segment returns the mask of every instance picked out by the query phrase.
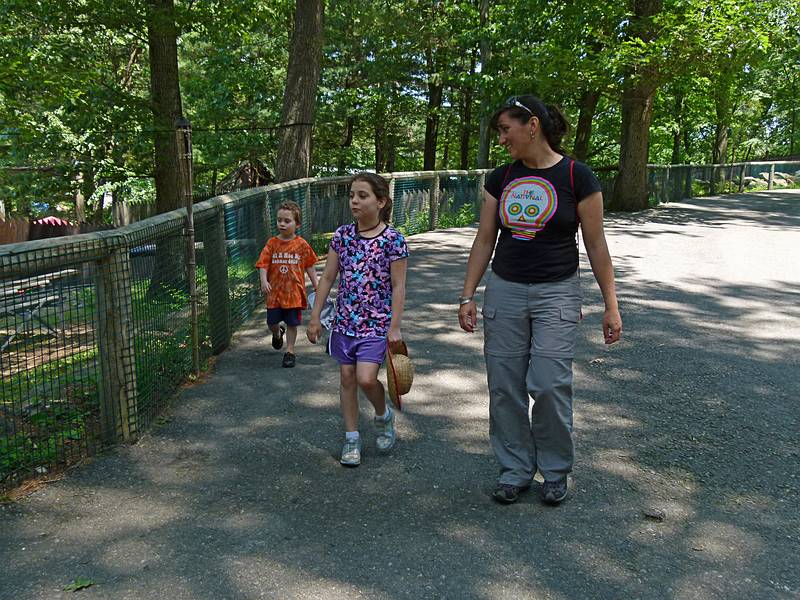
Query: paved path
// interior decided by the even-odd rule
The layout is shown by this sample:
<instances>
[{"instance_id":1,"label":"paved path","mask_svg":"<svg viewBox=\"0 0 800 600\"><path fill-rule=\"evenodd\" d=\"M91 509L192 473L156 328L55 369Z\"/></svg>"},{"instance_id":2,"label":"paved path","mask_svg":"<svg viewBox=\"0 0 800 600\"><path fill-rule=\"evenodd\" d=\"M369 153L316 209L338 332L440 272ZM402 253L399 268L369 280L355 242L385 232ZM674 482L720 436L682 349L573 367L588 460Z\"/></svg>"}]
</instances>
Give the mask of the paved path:
<instances>
[{"instance_id":1,"label":"paved path","mask_svg":"<svg viewBox=\"0 0 800 600\"><path fill-rule=\"evenodd\" d=\"M73 595L82 598L198 600L277 598L680 599L800 598L800 466L798 394L800 343L800 192L774 192L691 201L638 215L609 217L608 236L618 271L625 341L610 349L601 346L599 296L590 276L585 275L587 303L577 367L576 435L578 454L572 497L557 509L541 506L533 491L515 506L498 506L487 499L496 470L488 446L487 398L479 334L469 336L458 331L453 302L458 295L473 228L429 233L413 237L406 333L419 375L398 425L403 439L392 456L378 457L368 443L362 468L347 471L336 464L340 435L335 370L320 348L301 342L297 369L284 371L257 321L248 324L203 383L182 391L167 422L134 446L115 449L16 503L0 507L0 599L72 598L61 589L78 576L93 580L95 585ZM662 511L662 522L645 516Z\"/></svg>"}]
</instances>

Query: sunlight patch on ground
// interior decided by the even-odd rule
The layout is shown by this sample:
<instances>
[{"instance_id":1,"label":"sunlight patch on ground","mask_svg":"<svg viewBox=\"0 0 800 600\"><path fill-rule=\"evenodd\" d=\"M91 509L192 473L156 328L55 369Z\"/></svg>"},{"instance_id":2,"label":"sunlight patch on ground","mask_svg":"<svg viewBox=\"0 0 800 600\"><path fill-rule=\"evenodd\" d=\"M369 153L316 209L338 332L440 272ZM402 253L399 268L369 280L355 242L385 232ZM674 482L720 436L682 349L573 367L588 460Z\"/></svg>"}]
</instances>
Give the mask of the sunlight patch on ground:
<instances>
[{"instance_id":1,"label":"sunlight patch on ground","mask_svg":"<svg viewBox=\"0 0 800 600\"><path fill-rule=\"evenodd\" d=\"M687 548L702 553L701 559L708 561L729 563L733 562L741 566L745 566L749 564L751 556L757 555L763 550L764 542L758 537L728 523L717 521L708 521L695 528L687 538Z\"/></svg>"},{"instance_id":2,"label":"sunlight patch on ground","mask_svg":"<svg viewBox=\"0 0 800 600\"><path fill-rule=\"evenodd\" d=\"M223 558L225 566L220 569L226 573L230 582L238 585L238 590L234 597L247 598L286 598L288 593L290 598L311 598L323 600L351 600L355 598L369 598L377 600L387 600L391 597L378 589L362 585L351 585L339 579L315 576L309 569L297 569L290 566L288 556L285 562L270 560L265 557L269 549L265 547L257 556L228 556ZM335 559L326 565L324 548L320 548L317 569L335 573ZM387 568L383 561L376 561L364 566L361 580L369 578L369 572ZM309 557L304 557L298 564L302 564ZM265 578L264 573L270 574Z\"/></svg>"},{"instance_id":3,"label":"sunlight patch on ground","mask_svg":"<svg viewBox=\"0 0 800 600\"><path fill-rule=\"evenodd\" d=\"M598 580L615 582L624 584L636 579L638 575L613 558L603 547L583 542L573 542L566 547L573 561L580 565L581 571L589 571L592 576Z\"/></svg>"},{"instance_id":4,"label":"sunlight patch on ground","mask_svg":"<svg viewBox=\"0 0 800 600\"><path fill-rule=\"evenodd\" d=\"M518 565L510 566L508 570L495 569L491 577L494 581L486 583L475 591L476 597L491 600L520 599L524 598L533 600L543 598L550 600L567 600L569 596L547 587L535 583L536 575L527 570L521 572Z\"/></svg>"},{"instance_id":5,"label":"sunlight patch on ground","mask_svg":"<svg viewBox=\"0 0 800 600\"><path fill-rule=\"evenodd\" d=\"M585 403L580 407L580 411L576 411L576 422L590 424L596 429L602 428L607 429L612 427L623 429L633 429L641 426L641 421L632 419L618 413L621 409L612 408L605 406L601 406L589 403Z\"/></svg>"}]
</instances>

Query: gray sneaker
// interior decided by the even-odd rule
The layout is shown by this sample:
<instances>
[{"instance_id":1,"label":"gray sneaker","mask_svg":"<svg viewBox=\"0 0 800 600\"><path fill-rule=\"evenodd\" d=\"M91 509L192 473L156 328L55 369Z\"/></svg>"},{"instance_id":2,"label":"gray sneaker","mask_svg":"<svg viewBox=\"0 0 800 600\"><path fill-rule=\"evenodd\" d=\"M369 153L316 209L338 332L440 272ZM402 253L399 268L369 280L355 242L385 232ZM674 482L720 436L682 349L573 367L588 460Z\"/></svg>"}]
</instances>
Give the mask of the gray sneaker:
<instances>
[{"instance_id":1,"label":"gray sneaker","mask_svg":"<svg viewBox=\"0 0 800 600\"><path fill-rule=\"evenodd\" d=\"M389 408L389 416L385 419L375 416L374 421L377 432L376 444L379 451L386 452L393 448L397 440L395 425L395 411Z\"/></svg>"},{"instance_id":2,"label":"gray sneaker","mask_svg":"<svg viewBox=\"0 0 800 600\"><path fill-rule=\"evenodd\" d=\"M550 505L554 505L559 503L565 499L567 495L567 478L563 476L560 480L550 481L545 480L541 489L541 498L543 502Z\"/></svg>"},{"instance_id":3,"label":"gray sneaker","mask_svg":"<svg viewBox=\"0 0 800 600\"><path fill-rule=\"evenodd\" d=\"M360 439L352 441L345 440L342 450L340 462L343 466L356 467L360 465L361 461L361 440Z\"/></svg>"}]
</instances>

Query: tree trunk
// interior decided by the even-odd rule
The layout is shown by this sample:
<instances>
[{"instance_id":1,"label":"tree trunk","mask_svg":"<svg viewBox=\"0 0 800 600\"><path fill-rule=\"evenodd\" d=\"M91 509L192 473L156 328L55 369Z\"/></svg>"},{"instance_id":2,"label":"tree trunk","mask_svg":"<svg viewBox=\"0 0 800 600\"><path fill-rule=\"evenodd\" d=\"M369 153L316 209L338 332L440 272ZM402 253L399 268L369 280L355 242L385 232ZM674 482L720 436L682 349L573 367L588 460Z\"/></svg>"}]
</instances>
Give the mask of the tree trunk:
<instances>
[{"instance_id":1,"label":"tree trunk","mask_svg":"<svg viewBox=\"0 0 800 600\"><path fill-rule=\"evenodd\" d=\"M795 158L795 140L797 117L797 106L796 102L793 102L791 111L790 134L790 157ZM796 85L797 78L793 76L791 88L792 92L791 98L797 98Z\"/></svg>"},{"instance_id":2,"label":"tree trunk","mask_svg":"<svg viewBox=\"0 0 800 600\"><path fill-rule=\"evenodd\" d=\"M445 120L443 136L444 141L443 146L443 150L442 159L440 165L443 169L449 169L450 145L451 122L448 117Z\"/></svg>"},{"instance_id":3,"label":"tree trunk","mask_svg":"<svg viewBox=\"0 0 800 600\"><path fill-rule=\"evenodd\" d=\"M347 148L351 147L354 133L355 121L355 117L351 116L346 117L344 132L343 131L342 140L337 155L337 162L336 171L338 175L344 175L346 172L348 161Z\"/></svg>"},{"instance_id":4,"label":"tree trunk","mask_svg":"<svg viewBox=\"0 0 800 600\"><path fill-rule=\"evenodd\" d=\"M283 105L281 133L278 148L276 163L276 181L280 182L307 177L310 173L312 126L314 119L317 90L320 76L323 40L324 0L297 0L294 18L294 29L291 37L289 59Z\"/></svg>"},{"instance_id":5,"label":"tree trunk","mask_svg":"<svg viewBox=\"0 0 800 600\"><path fill-rule=\"evenodd\" d=\"M573 151L573 156L576 160L585 161L588 155L589 144L591 133L592 125L598 102L601 96L600 92L596 90L588 90L582 93L580 101L580 110Z\"/></svg>"},{"instance_id":6,"label":"tree trunk","mask_svg":"<svg viewBox=\"0 0 800 600\"><path fill-rule=\"evenodd\" d=\"M673 116L675 124L673 128L673 149L670 164L679 164L682 162L681 157L681 136L683 121L682 116L684 105L684 94L681 92L677 92L675 96L674 114Z\"/></svg>"},{"instance_id":7,"label":"tree trunk","mask_svg":"<svg viewBox=\"0 0 800 600\"><path fill-rule=\"evenodd\" d=\"M175 120L182 115L181 99L178 74L177 45L177 30L173 0L148 0L148 38L150 73L150 92L154 123L154 175L156 191L156 212L160 214L180 207L184 199L183 184L179 175L178 151L174 129ZM184 250L181 238L175 237L157 242L152 278L148 295L157 295L168 286L182 287L185 281L183 265Z\"/></svg>"},{"instance_id":8,"label":"tree trunk","mask_svg":"<svg viewBox=\"0 0 800 600\"><path fill-rule=\"evenodd\" d=\"M610 206L615 210L632 211L642 210L648 208L647 182L647 166L650 124L652 116L654 88L652 85L637 85L629 84L624 91L622 103L622 134L621 139L619 172L614 188L614 198Z\"/></svg>"},{"instance_id":9,"label":"tree trunk","mask_svg":"<svg viewBox=\"0 0 800 600\"><path fill-rule=\"evenodd\" d=\"M659 75L658 66L652 63L644 67L632 66L623 83L622 120L619 172L615 182L613 199L610 204L613 209L628 211L642 210L648 208L647 179L647 168L649 144L649 130L652 117L654 95L658 87ZM629 38L649 42L655 39L658 30L651 19L661 11L662 0L629 0L629 6L632 11Z\"/></svg>"},{"instance_id":10,"label":"tree trunk","mask_svg":"<svg viewBox=\"0 0 800 600\"><path fill-rule=\"evenodd\" d=\"M86 222L86 213L87 201L94 192L93 177L92 173L85 170L78 174L78 184L79 188L75 195L76 213L76 221L81 222Z\"/></svg>"},{"instance_id":11,"label":"tree trunk","mask_svg":"<svg viewBox=\"0 0 800 600\"><path fill-rule=\"evenodd\" d=\"M386 160L385 145L386 147L386 134L385 121L382 117L376 120L375 127L375 170L378 174L384 171Z\"/></svg>"},{"instance_id":12,"label":"tree trunk","mask_svg":"<svg viewBox=\"0 0 800 600\"><path fill-rule=\"evenodd\" d=\"M722 164L726 161L728 142L728 124L718 122L715 127L715 142L712 151L712 164Z\"/></svg>"},{"instance_id":13,"label":"tree trunk","mask_svg":"<svg viewBox=\"0 0 800 600\"><path fill-rule=\"evenodd\" d=\"M396 150L397 146L397 135L390 133L388 136L387 147L386 170L388 172L394 172L396 169L396 158L397 154Z\"/></svg>"},{"instance_id":14,"label":"tree trunk","mask_svg":"<svg viewBox=\"0 0 800 600\"><path fill-rule=\"evenodd\" d=\"M436 169L436 156L439 122L440 118L439 111L443 96L443 82L441 74L436 72L437 62L434 49L428 49L427 56L428 78L428 99L424 147L423 170L428 171Z\"/></svg>"},{"instance_id":15,"label":"tree trunk","mask_svg":"<svg viewBox=\"0 0 800 600\"><path fill-rule=\"evenodd\" d=\"M472 120L473 84L476 67L476 58L474 50L471 53L469 76L469 83L462 91L461 118L460 147L460 160L459 169L464 170L469 170L469 150L472 127Z\"/></svg>"},{"instance_id":16,"label":"tree trunk","mask_svg":"<svg viewBox=\"0 0 800 600\"><path fill-rule=\"evenodd\" d=\"M479 140L477 156L477 168L481 169L488 168L489 160L489 124L490 116L489 112L488 95L485 84L481 94L481 101L480 112L481 116L479 124ZM480 60L482 77L486 77L489 62L492 54L490 37L485 34L481 36L480 47ZM482 31L488 21L490 0L481 0L480 9L480 26Z\"/></svg>"}]
</instances>

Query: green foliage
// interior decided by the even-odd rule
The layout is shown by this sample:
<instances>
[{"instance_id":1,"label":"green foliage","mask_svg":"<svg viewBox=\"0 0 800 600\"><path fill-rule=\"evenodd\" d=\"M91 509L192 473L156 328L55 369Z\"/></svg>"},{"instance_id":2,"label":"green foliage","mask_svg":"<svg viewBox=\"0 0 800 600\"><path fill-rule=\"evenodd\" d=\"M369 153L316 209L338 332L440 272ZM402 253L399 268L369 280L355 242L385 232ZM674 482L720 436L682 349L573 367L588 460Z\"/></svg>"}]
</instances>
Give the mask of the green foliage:
<instances>
[{"instance_id":1,"label":"green foliage","mask_svg":"<svg viewBox=\"0 0 800 600\"><path fill-rule=\"evenodd\" d=\"M408 236L424 232L430 230L430 214L427 209L418 212L408 221L403 225L397 228L403 235Z\"/></svg>"},{"instance_id":2,"label":"green foliage","mask_svg":"<svg viewBox=\"0 0 800 600\"><path fill-rule=\"evenodd\" d=\"M330 243L334 233L320 233L318 234L314 234L309 242L312 248L319 258L327 255Z\"/></svg>"},{"instance_id":3,"label":"green foliage","mask_svg":"<svg viewBox=\"0 0 800 600\"><path fill-rule=\"evenodd\" d=\"M436 168L475 167L479 121L511 94L532 93L562 107L574 127L587 92L601 95L590 116L589 163L596 167L619 162L622 94L624 83L648 77L655 88L648 161L708 163L720 145L715 133L729 130L726 160L800 154L800 59L799 0L690 0L650 3L659 10L643 20L631 19L631 7L649 4L592 0L580 3L511 0L489 2L488 21L482 25L475 0L371 2L341 0L326 3L326 36L313 142L312 171L319 176L363 169L418 170L422 166L426 117L438 121ZM89 0L8 1L0 17L0 199L10 215L35 216L56 212L74 218L79 197L85 199L88 220L109 221L109 209L101 204L104 197L135 204L153 201L153 135L145 3ZM255 157L274 166L282 103L294 3L286 0L188 2L176 1L182 109L193 125L194 173L197 192L210 190L241 162ZM504 161L506 153L493 143L489 162ZM441 103L431 105L431 89L443 85ZM481 63L484 49L491 49L491 57Z\"/></svg>"},{"instance_id":4,"label":"green foliage","mask_svg":"<svg viewBox=\"0 0 800 600\"><path fill-rule=\"evenodd\" d=\"M439 215L438 223L438 227L443 229L457 227L464 227L474 223L478 220L479 215L474 204L469 203L461 207L459 211L454 214L447 212Z\"/></svg>"}]
</instances>

